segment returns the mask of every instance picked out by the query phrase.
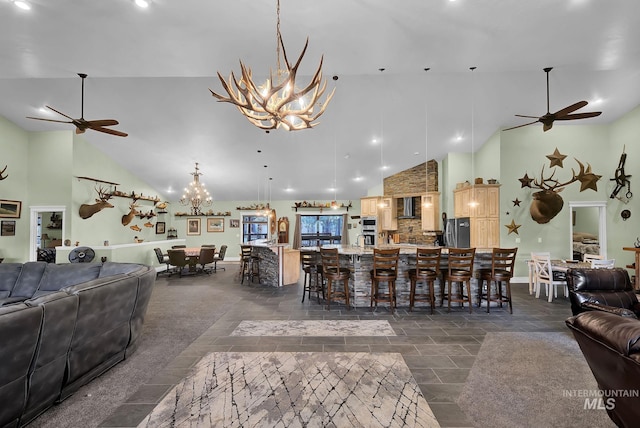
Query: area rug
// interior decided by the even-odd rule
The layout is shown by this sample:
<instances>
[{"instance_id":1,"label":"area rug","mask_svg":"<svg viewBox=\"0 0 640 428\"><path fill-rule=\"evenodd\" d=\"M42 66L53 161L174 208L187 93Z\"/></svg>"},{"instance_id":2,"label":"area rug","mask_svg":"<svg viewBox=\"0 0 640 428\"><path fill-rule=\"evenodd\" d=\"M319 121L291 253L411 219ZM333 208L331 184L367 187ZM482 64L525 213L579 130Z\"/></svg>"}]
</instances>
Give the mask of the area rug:
<instances>
[{"instance_id":1,"label":"area rug","mask_svg":"<svg viewBox=\"0 0 640 428\"><path fill-rule=\"evenodd\" d=\"M570 333L528 333L507 332L503 333L487 333L458 401L460 407L477 427L578 427L615 427L608 417L605 410L590 407L585 401L585 394L598 393L597 384L577 344Z\"/></svg>"},{"instance_id":2,"label":"area rug","mask_svg":"<svg viewBox=\"0 0 640 428\"><path fill-rule=\"evenodd\" d=\"M395 336L396 334L388 322L383 320L294 320L290 321L264 320L255 321L247 320L242 322L237 326L231 334L231 336Z\"/></svg>"},{"instance_id":3,"label":"area rug","mask_svg":"<svg viewBox=\"0 0 640 428\"><path fill-rule=\"evenodd\" d=\"M332 427L440 427L400 353L287 353L283 352L263 353L215 353L205 356L196 366L193 373L173 388L138 427L158 428L163 427Z\"/></svg>"}]
</instances>

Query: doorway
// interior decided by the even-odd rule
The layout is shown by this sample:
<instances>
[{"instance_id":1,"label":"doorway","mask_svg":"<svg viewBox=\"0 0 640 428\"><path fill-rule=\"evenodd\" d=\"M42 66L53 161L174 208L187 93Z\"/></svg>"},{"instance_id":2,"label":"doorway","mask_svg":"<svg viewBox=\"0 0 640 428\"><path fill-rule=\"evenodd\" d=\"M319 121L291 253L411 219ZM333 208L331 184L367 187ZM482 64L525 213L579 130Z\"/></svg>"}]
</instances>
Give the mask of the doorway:
<instances>
[{"instance_id":1,"label":"doorway","mask_svg":"<svg viewBox=\"0 0 640 428\"><path fill-rule=\"evenodd\" d=\"M607 259L606 213L606 202L580 201L569 201L569 251L570 259L581 259L586 254L598 254Z\"/></svg>"},{"instance_id":2,"label":"doorway","mask_svg":"<svg viewBox=\"0 0 640 428\"><path fill-rule=\"evenodd\" d=\"M34 261L38 260L38 249L44 249L55 248L55 246L61 246L64 241L65 233L65 220L66 206L32 206L30 209L30 230L29 261Z\"/></svg>"}]
</instances>

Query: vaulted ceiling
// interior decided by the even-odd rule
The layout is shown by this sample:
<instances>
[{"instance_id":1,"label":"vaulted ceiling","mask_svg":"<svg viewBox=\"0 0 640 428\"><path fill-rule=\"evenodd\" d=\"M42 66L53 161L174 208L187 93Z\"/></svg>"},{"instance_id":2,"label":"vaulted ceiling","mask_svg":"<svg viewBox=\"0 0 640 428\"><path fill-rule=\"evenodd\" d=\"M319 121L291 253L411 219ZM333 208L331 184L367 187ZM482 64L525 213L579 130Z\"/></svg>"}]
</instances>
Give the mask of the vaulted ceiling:
<instances>
[{"instance_id":1,"label":"vaulted ceiling","mask_svg":"<svg viewBox=\"0 0 640 428\"><path fill-rule=\"evenodd\" d=\"M301 84L306 82L324 54L323 74L336 95L315 129L292 132L277 130L268 134L251 125L232 105L216 102L208 90L223 91L216 74L240 73L239 59L252 69L255 80L266 79L276 65L276 0L153 0L147 9L140 9L130 0L97 1L31 0L31 11L19 10L10 0L0 1L0 114L28 131L74 129L71 125L29 120L26 116L51 117L39 110L47 104L73 117L80 117L81 81L76 73L86 73L84 112L85 119L116 119L121 123L113 128L128 132L126 139L88 130L83 137L160 191L175 190L174 199L190 179L195 163L199 161L204 181L216 200L265 200L268 187L271 199L333 200L335 190L338 200L356 199L381 182L381 178L434 158L440 160L449 152L467 152L476 149L498 130L527 122L514 114L539 116L547 112L544 67L554 67L550 74L550 108L552 112L581 100L590 102L582 111L603 111L598 118L557 124L553 127L610 123L640 104L640 4L637 0L542 0L532 1L486 0L407 0L400 2L377 0L281 0L281 30L289 58L297 57L309 37L309 46L299 71ZM541 124L535 124L541 136L545 138Z\"/></svg>"}]
</instances>

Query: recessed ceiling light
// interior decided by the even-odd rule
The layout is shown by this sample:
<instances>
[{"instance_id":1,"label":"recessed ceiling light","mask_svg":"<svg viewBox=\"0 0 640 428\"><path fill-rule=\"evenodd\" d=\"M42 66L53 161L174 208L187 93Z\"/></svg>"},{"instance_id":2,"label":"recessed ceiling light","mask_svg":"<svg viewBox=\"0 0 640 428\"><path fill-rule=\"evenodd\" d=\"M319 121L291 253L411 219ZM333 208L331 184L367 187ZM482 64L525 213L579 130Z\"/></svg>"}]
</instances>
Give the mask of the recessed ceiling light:
<instances>
[{"instance_id":1,"label":"recessed ceiling light","mask_svg":"<svg viewBox=\"0 0 640 428\"><path fill-rule=\"evenodd\" d=\"M24 10L30 10L31 8L30 4L28 2L20 0L17 0L13 2L15 6Z\"/></svg>"},{"instance_id":2,"label":"recessed ceiling light","mask_svg":"<svg viewBox=\"0 0 640 428\"><path fill-rule=\"evenodd\" d=\"M146 8L149 6L150 2L149 0L134 0L134 2L138 7L142 8Z\"/></svg>"},{"instance_id":3,"label":"recessed ceiling light","mask_svg":"<svg viewBox=\"0 0 640 428\"><path fill-rule=\"evenodd\" d=\"M417 152L412 153L415 155L419 155L420 153L416 151Z\"/></svg>"},{"instance_id":4,"label":"recessed ceiling light","mask_svg":"<svg viewBox=\"0 0 640 428\"><path fill-rule=\"evenodd\" d=\"M362 176L358 176L353 179L355 181L362 181L364 178Z\"/></svg>"}]
</instances>

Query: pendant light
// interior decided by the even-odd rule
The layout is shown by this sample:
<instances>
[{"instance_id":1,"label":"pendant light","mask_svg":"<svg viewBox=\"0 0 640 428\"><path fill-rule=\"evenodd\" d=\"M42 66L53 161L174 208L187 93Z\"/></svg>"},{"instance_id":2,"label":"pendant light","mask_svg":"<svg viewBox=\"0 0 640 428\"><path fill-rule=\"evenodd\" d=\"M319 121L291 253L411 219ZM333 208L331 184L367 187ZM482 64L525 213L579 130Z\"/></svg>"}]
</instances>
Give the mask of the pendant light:
<instances>
[{"instance_id":1,"label":"pendant light","mask_svg":"<svg viewBox=\"0 0 640 428\"><path fill-rule=\"evenodd\" d=\"M337 197L337 156L336 158L337 148L336 139L334 135L334 179L333 183L334 197L333 201L331 203L331 208L335 210L339 209L338 208Z\"/></svg>"},{"instance_id":2,"label":"pendant light","mask_svg":"<svg viewBox=\"0 0 640 428\"><path fill-rule=\"evenodd\" d=\"M429 163L428 154L428 97L429 93L428 89L428 81L426 86L425 105L425 196L423 205L426 209L432 206L431 199L426 196L429 191L428 180L429 179L428 170L428 161ZM431 69L429 68L425 68L424 71L427 72Z\"/></svg>"},{"instance_id":3,"label":"pendant light","mask_svg":"<svg viewBox=\"0 0 640 428\"><path fill-rule=\"evenodd\" d=\"M470 68L472 77L471 81L471 172L472 184L471 195L469 203L469 207L473 208L477 207L478 203L476 199L475 184L475 138L474 134L475 110L475 82L474 77L476 68L475 66Z\"/></svg>"}]
</instances>

